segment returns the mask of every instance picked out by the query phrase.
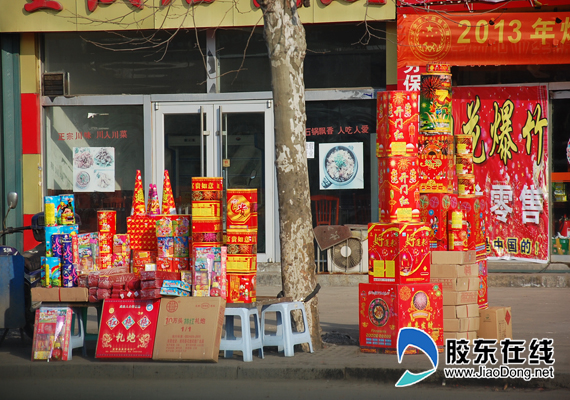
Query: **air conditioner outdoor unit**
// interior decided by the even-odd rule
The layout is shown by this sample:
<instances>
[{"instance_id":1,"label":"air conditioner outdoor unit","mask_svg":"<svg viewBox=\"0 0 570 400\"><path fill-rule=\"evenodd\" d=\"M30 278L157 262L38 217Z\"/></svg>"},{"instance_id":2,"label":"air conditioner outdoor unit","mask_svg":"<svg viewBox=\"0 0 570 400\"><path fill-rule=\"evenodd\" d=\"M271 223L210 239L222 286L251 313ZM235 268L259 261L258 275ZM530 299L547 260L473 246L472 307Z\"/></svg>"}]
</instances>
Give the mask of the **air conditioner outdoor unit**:
<instances>
[{"instance_id":1,"label":"air conditioner outdoor unit","mask_svg":"<svg viewBox=\"0 0 570 400\"><path fill-rule=\"evenodd\" d=\"M351 230L352 236L346 240L333 246L327 250L328 271L335 273L368 273L368 237L367 226L349 226Z\"/></svg>"}]
</instances>

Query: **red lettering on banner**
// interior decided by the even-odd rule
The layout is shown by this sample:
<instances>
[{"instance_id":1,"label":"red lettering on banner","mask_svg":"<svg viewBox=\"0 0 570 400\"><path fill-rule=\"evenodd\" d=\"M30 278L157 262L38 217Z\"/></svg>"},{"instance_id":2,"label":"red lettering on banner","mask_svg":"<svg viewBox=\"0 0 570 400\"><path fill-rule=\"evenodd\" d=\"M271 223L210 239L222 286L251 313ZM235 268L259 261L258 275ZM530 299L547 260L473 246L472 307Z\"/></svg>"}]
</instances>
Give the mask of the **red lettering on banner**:
<instances>
[{"instance_id":1,"label":"red lettering on banner","mask_svg":"<svg viewBox=\"0 0 570 400\"><path fill-rule=\"evenodd\" d=\"M115 0L87 0L88 8L90 12L92 12L97 8L98 4L99 3L106 4L110 4L115 2ZM132 5L140 9L143 9L144 5L143 0L128 0Z\"/></svg>"},{"instance_id":2,"label":"red lettering on banner","mask_svg":"<svg viewBox=\"0 0 570 400\"><path fill-rule=\"evenodd\" d=\"M63 6L58 2L57 1L45 0L32 0L32 2L24 5L24 9L28 12L32 12L36 11L40 9L52 9L58 11L59 11L63 10Z\"/></svg>"}]
</instances>

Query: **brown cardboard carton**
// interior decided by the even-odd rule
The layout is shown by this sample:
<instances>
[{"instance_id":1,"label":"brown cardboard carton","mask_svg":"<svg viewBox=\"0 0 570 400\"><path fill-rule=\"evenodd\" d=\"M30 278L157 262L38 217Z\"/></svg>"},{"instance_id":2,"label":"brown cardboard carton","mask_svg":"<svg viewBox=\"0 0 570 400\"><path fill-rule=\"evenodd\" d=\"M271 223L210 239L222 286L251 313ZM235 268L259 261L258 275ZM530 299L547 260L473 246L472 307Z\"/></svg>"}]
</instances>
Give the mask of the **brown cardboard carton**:
<instances>
[{"instance_id":1,"label":"brown cardboard carton","mask_svg":"<svg viewBox=\"0 0 570 400\"><path fill-rule=\"evenodd\" d=\"M436 278L463 278L478 277L478 270L479 272L478 264L474 263L475 264L436 264L431 266L430 277L432 280Z\"/></svg>"},{"instance_id":2,"label":"brown cardboard carton","mask_svg":"<svg viewBox=\"0 0 570 400\"><path fill-rule=\"evenodd\" d=\"M443 317L445 322L445 319L452 319L457 318L456 315L456 307L458 307L459 306L447 305L445 306L443 306Z\"/></svg>"},{"instance_id":3,"label":"brown cardboard carton","mask_svg":"<svg viewBox=\"0 0 570 400\"><path fill-rule=\"evenodd\" d=\"M432 282L437 282L441 284L443 290L456 291L467 291L469 283L469 278L454 278L434 277L432 276L430 280Z\"/></svg>"},{"instance_id":4,"label":"brown cardboard carton","mask_svg":"<svg viewBox=\"0 0 570 400\"><path fill-rule=\"evenodd\" d=\"M462 291L464 292L447 291L443 290L443 305L452 305L473 304L477 304L478 296L478 291Z\"/></svg>"},{"instance_id":5,"label":"brown cardboard carton","mask_svg":"<svg viewBox=\"0 0 570 400\"><path fill-rule=\"evenodd\" d=\"M67 288L62 287L59 292L60 302L88 302L88 288L79 287Z\"/></svg>"},{"instance_id":6,"label":"brown cardboard carton","mask_svg":"<svg viewBox=\"0 0 570 400\"><path fill-rule=\"evenodd\" d=\"M218 361L219 350L226 303L224 299L219 297L164 297L161 301L152 359L159 360Z\"/></svg>"},{"instance_id":7,"label":"brown cardboard carton","mask_svg":"<svg viewBox=\"0 0 570 400\"><path fill-rule=\"evenodd\" d=\"M48 288L40 287L35 287L31 289L32 301L37 302L35 301L44 302L60 302L59 291L60 293L59 287Z\"/></svg>"},{"instance_id":8,"label":"brown cardboard carton","mask_svg":"<svg viewBox=\"0 0 570 400\"><path fill-rule=\"evenodd\" d=\"M464 304L466 305L462 305L456 306L456 317L459 318L468 318L479 317L479 305L477 304Z\"/></svg>"},{"instance_id":9,"label":"brown cardboard carton","mask_svg":"<svg viewBox=\"0 0 570 400\"><path fill-rule=\"evenodd\" d=\"M431 259L432 267L434 263L435 264L468 264L476 262L476 253L473 249L469 251L431 251Z\"/></svg>"},{"instance_id":10,"label":"brown cardboard carton","mask_svg":"<svg viewBox=\"0 0 570 400\"><path fill-rule=\"evenodd\" d=\"M476 331L469 331L467 332L444 332L444 342L448 339L465 339L471 341L478 338L478 335Z\"/></svg>"},{"instance_id":11,"label":"brown cardboard carton","mask_svg":"<svg viewBox=\"0 0 570 400\"><path fill-rule=\"evenodd\" d=\"M467 290L471 291L476 290L478 291L479 289L480 282L479 277L471 277L469 278L468 279Z\"/></svg>"},{"instance_id":12,"label":"brown cardboard carton","mask_svg":"<svg viewBox=\"0 0 570 400\"><path fill-rule=\"evenodd\" d=\"M465 332L474 331L476 332L479 328L479 316L474 318L462 318L444 319L444 332Z\"/></svg>"},{"instance_id":13,"label":"brown cardboard carton","mask_svg":"<svg viewBox=\"0 0 570 400\"><path fill-rule=\"evenodd\" d=\"M495 306L480 310L480 324L478 332L479 337L486 339L495 339L500 340L513 337L512 328L512 322L511 307L501 307Z\"/></svg>"}]
</instances>

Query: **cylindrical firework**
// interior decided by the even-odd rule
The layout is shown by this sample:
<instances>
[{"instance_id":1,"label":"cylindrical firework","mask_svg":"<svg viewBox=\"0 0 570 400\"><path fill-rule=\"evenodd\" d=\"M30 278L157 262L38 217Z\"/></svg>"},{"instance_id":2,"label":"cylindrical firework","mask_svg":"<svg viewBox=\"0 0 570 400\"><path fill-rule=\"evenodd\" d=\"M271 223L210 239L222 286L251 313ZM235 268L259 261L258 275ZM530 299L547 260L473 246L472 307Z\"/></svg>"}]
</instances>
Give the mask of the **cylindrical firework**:
<instances>
[{"instance_id":1,"label":"cylindrical firework","mask_svg":"<svg viewBox=\"0 0 570 400\"><path fill-rule=\"evenodd\" d=\"M419 128L420 132L439 134L452 134L452 116L451 81L451 73L434 72L432 73L425 73L421 74L420 92L420 109Z\"/></svg>"},{"instance_id":2,"label":"cylindrical firework","mask_svg":"<svg viewBox=\"0 0 570 400\"><path fill-rule=\"evenodd\" d=\"M464 134L460 135L456 135L455 139L456 155L473 155L473 136L469 134Z\"/></svg>"},{"instance_id":3,"label":"cylindrical firework","mask_svg":"<svg viewBox=\"0 0 570 400\"><path fill-rule=\"evenodd\" d=\"M465 195L471 195L475 193L475 179L474 175L459 175L458 178L458 192L460 196Z\"/></svg>"},{"instance_id":4,"label":"cylindrical firework","mask_svg":"<svg viewBox=\"0 0 570 400\"><path fill-rule=\"evenodd\" d=\"M456 211L450 211L451 215L449 219L448 231L449 239L448 243L448 247L450 251L464 251L464 246L462 238L462 230L463 212L454 210Z\"/></svg>"},{"instance_id":5,"label":"cylindrical firework","mask_svg":"<svg viewBox=\"0 0 570 400\"><path fill-rule=\"evenodd\" d=\"M61 251L62 265L65 264L72 264L73 262L73 243L72 239L70 235L65 235L65 236L61 238Z\"/></svg>"},{"instance_id":6,"label":"cylindrical firework","mask_svg":"<svg viewBox=\"0 0 570 400\"><path fill-rule=\"evenodd\" d=\"M112 210L97 210L98 228L98 233L111 233L114 235L116 232L116 211Z\"/></svg>"},{"instance_id":7,"label":"cylindrical firework","mask_svg":"<svg viewBox=\"0 0 570 400\"><path fill-rule=\"evenodd\" d=\"M76 265L71 263L63 263L61 269L62 267L62 287L73 287L77 286L77 272Z\"/></svg>"},{"instance_id":8,"label":"cylindrical firework","mask_svg":"<svg viewBox=\"0 0 570 400\"><path fill-rule=\"evenodd\" d=\"M456 156L456 171L458 176L465 175L473 175L474 173L473 162L473 156L469 155L459 156L460 155Z\"/></svg>"},{"instance_id":9,"label":"cylindrical firework","mask_svg":"<svg viewBox=\"0 0 570 400\"><path fill-rule=\"evenodd\" d=\"M227 220L226 225L228 229L239 229L252 230L256 231L258 229L257 196L257 189L227 189Z\"/></svg>"}]
</instances>

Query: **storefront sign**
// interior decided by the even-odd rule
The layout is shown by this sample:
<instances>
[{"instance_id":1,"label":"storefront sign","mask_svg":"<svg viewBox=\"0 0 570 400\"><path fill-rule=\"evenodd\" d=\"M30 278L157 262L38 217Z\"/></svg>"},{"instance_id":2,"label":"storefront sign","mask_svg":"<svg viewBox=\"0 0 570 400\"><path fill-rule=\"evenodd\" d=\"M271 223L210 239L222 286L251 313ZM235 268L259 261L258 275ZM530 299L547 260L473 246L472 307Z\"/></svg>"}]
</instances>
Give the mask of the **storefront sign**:
<instances>
[{"instance_id":1,"label":"storefront sign","mask_svg":"<svg viewBox=\"0 0 570 400\"><path fill-rule=\"evenodd\" d=\"M397 68L397 90L416 91L420 91L421 85L421 73L425 72L425 68L417 66L407 66L403 67Z\"/></svg>"},{"instance_id":2,"label":"storefront sign","mask_svg":"<svg viewBox=\"0 0 570 400\"><path fill-rule=\"evenodd\" d=\"M341 126L335 127L331 126L321 127L306 127L306 137L312 136L333 135L342 135L365 134L369 134L370 132L369 125L355 125L351 126Z\"/></svg>"},{"instance_id":3,"label":"storefront sign","mask_svg":"<svg viewBox=\"0 0 570 400\"><path fill-rule=\"evenodd\" d=\"M487 224L487 253L491 258L532 260L542 262L548 261L549 244L548 237L549 223L548 188L547 184L548 164L547 128L548 124L548 95L546 86L526 87L459 87L453 89L453 114L456 134L473 134L473 156L476 193L483 195L482 208Z\"/></svg>"},{"instance_id":4,"label":"storefront sign","mask_svg":"<svg viewBox=\"0 0 570 400\"><path fill-rule=\"evenodd\" d=\"M457 66L482 65L526 65L530 62L545 64L570 64L570 12L526 13L454 14L447 17L436 13L414 14L399 14L398 19L398 67L415 66L424 65L429 62L442 62Z\"/></svg>"}]
</instances>

